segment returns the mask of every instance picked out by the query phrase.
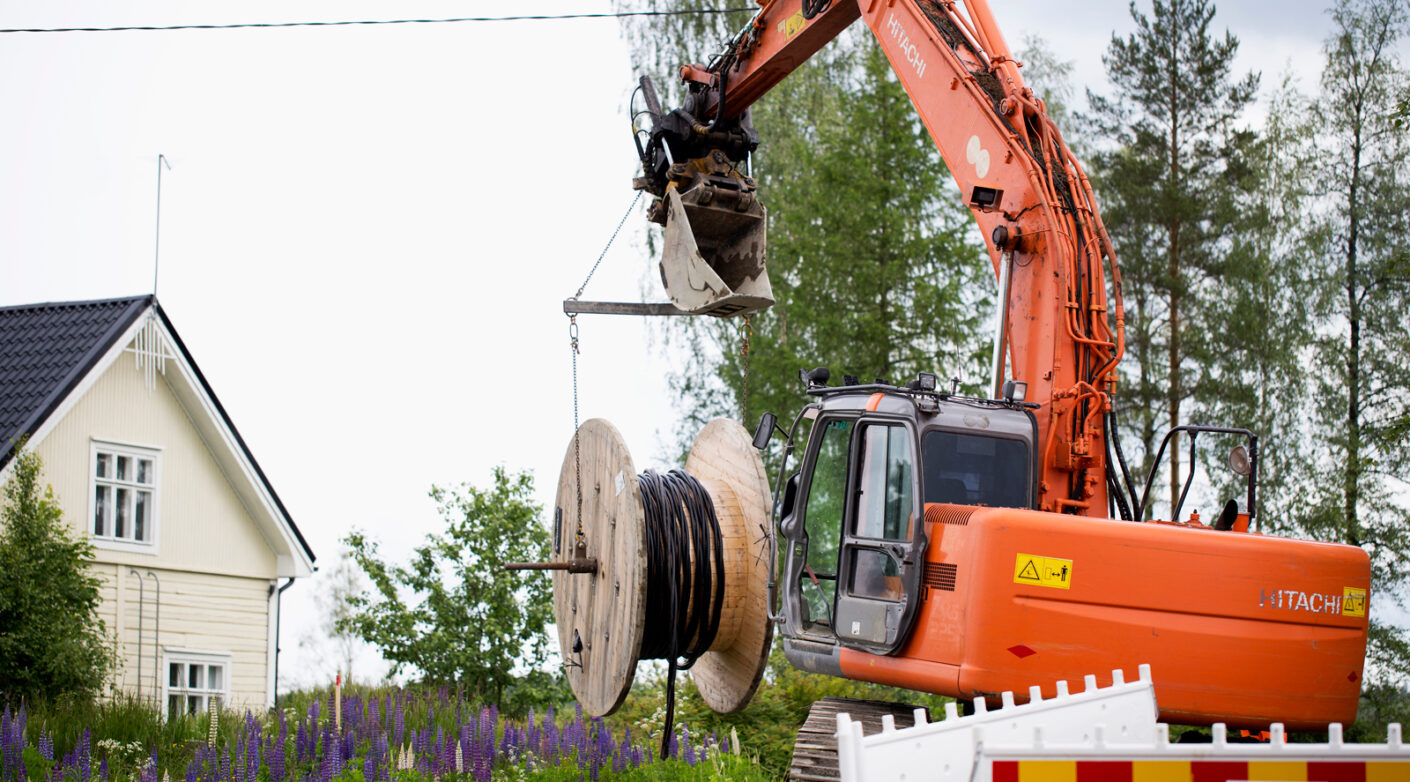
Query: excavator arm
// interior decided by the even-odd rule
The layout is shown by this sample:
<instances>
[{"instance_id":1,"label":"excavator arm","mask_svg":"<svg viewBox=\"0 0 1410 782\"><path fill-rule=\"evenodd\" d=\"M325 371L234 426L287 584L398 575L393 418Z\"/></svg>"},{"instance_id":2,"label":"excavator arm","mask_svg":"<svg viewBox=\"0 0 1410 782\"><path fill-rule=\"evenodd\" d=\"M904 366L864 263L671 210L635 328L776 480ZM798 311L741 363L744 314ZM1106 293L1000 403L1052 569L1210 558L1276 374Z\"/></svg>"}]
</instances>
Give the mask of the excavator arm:
<instances>
[{"instance_id":1,"label":"excavator arm","mask_svg":"<svg viewBox=\"0 0 1410 782\"><path fill-rule=\"evenodd\" d=\"M683 66L679 73L688 90L683 107L664 113L648 80L641 87L654 125L645 143L637 136L645 174L635 184L658 197L648 216L668 228L661 276L678 307L718 315L744 314L772 304L764 264L764 211L744 162L759 142L747 113L750 105L860 17L872 29L951 172L985 239L1000 287L992 380L996 399L1006 378L1026 384L1027 401L1039 404L1040 509L1106 517L1110 488L1119 485L1108 455L1108 417L1125 335L1119 269L1087 177L1039 100L1025 84L985 0L966 0L963 11L955 0L760 0L760 11L710 64ZM683 303L677 292L688 289L704 295Z\"/></svg>"}]
</instances>

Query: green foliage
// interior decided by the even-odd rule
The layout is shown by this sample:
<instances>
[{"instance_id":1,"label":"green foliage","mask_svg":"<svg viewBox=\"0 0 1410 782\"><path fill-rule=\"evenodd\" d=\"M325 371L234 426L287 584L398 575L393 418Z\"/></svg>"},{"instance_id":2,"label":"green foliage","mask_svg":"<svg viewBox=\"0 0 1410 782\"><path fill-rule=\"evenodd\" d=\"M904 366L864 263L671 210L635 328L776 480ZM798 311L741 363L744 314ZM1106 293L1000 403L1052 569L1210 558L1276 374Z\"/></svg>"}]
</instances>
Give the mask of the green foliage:
<instances>
[{"instance_id":1,"label":"green foliage","mask_svg":"<svg viewBox=\"0 0 1410 782\"><path fill-rule=\"evenodd\" d=\"M353 594L349 600L354 612L340 623L377 647L397 672L413 668L429 682L461 685L477 695L500 702L513 691L515 665L537 669L547 657L545 628L551 617L549 579L542 573L523 574L504 571L501 565L515 561L543 561L549 557L549 536L540 518L542 508L533 502L532 477L527 473L511 474L498 466L492 489L482 490L466 483L459 490L431 489L447 528L443 534L428 536L425 544L415 549L410 564L401 566L382 561L375 542L359 531L344 539L355 561L369 577L376 594Z\"/></svg>"},{"instance_id":2,"label":"green foliage","mask_svg":"<svg viewBox=\"0 0 1410 782\"><path fill-rule=\"evenodd\" d=\"M1216 418L1226 412L1225 397L1252 393L1263 379L1294 368L1297 320L1279 322L1290 330L1249 341L1242 339L1247 318L1278 313L1297 295L1268 273L1283 269L1266 240L1264 212L1258 210L1263 162L1270 151L1263 139L1235 125L1258 91L1259 74L1235 77L1231 69L1239 42L1230 32L1216 38L1211 28L1216 8L1207 0L1156 0L1149 18L1130 6L1136 30L1127 37L1113 36L1103 59L1115 92L1109 97L1088 93L1095 119L1092 130L1103 139L1093 165L1096 190L1104 205L1104 217L1122 265L1127 321L1127 346L1117 408L1135 435L1134 481L1140 487L1156 468L1155 453L1167 427L1193 422L1243 424ZM1169 478L1171 511L1182 482L1180 445L1171 443ZM1266 291L1240 286L1251 279L1268 286Z\"/></svg>"},{"instance_id":3,"label":"green foliage","mask_svg":"<svg viewBox=\"0 0 1410 782\"><path fill-rule=\"evenodd\" d=\"M98 612L101 580L87 572L86 563L93 549L83 537L75 538L62 520L62 513L50 487L41 488L42 464L37 454L24 450L22 442L15 444L11 475L5 484L0 509L0 597L0 698L54 698L97 693L105 679L112 660Z\"/></svg>"},{"instance_id":4,"label":"green foliage","mask_svg":"<svg viewBox=\"0 0 1410 782\"><path fill-rule=\"evenodd\" d=\"M1410 446L1404 435L1410 395L1410 280L1410 140L1387 110L1410 82L1395 53L1410 27L1404 3L1387 0L1341 0L1331 12L1335 27L1326 44L1327 61L1319 95L1307 117L1314 151L1308 173L1327 193L1309 236L1316 257L1313 308L1319 324L1312 359L1316 380L1312 417L1316 430L1311 488L1300 526L1318 537L1362 546L1371 554L1374 592L1383 600L1401 601L1410 557L1410 515L1404 499ZM1374 620L1368 674L1400 685L1410 680L1410 660L1404 632Z\"/></svg>"},{"instance_id":5,"label":"green foliage","mask_svg":"<svg viewBox=\"0 0 1410 782\"><path fill-rule=\"evenodd\" d=\"M148 761L153 746L159 750L160 770L167 770L173 779L180 778L198 745L203 745L209 735L209 715L205 714L165 719L150 700L140 699L126 693L116 693L99 699L91 696L70 695L55 699L28 700L25 704L29 716L27 733L30 744L37 744L41 735L48 734L52 740L56 760L77 748L85 731L91 735L93 761L106 760L115 780L125 774L135 777L137 768ZM244 712L221 710L218 720L218 743L233 745L240 733Z\"/></svg>"}]
</instances>

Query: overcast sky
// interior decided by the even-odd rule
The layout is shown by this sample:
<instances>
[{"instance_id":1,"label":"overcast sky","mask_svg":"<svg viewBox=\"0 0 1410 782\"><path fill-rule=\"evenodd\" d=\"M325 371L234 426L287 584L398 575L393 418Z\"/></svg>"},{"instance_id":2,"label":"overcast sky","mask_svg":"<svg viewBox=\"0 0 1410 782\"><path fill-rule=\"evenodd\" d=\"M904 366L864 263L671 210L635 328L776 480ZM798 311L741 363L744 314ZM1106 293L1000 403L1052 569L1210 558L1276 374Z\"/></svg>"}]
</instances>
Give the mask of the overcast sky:
<instances>
[{"instance_id":1,"label":"overcast sky","mask_svg":"<svg viewBox=\"0 0 1410 782\"><path fill-rule=\"evenodd\" d=\"M635 70L614 20L580 20L284 29L0 35L0 305L134 295L152 290L157 154L164 153L173 168L163 175L159 299L325 568L334 564L340 537L353 527L367 530L397 556L439 525L427 488L464 481L485 485L495 464L534 471L543 505L550 506L573 417L567 327L560 302L576 290L631 200L635 159L625 107ZM607 11L609 0L325 0L207 0L0 0L0 28L377 19ZM583 418L605 416L623 432L640 470L661 463L672 422L664 359L641 321L600 317L583 322L580 384ZM1288 68L1314 89L1328 23L1322 2L1224 2L1215 23L1241 37L1238 70L1262 69L1266 87ZM1101 53L1113 34L1132 28L1126 2L992 1L995 14L1012 47L1038 33L1058 57L1072 61L1077 85L1102 89ZM644 250L645 221L633 218L587 290L588 300L660 300ZM287 592L280 685L310 683L333 663L298 643L312 627L317 577Z\"/></svg>"}]
</instances>

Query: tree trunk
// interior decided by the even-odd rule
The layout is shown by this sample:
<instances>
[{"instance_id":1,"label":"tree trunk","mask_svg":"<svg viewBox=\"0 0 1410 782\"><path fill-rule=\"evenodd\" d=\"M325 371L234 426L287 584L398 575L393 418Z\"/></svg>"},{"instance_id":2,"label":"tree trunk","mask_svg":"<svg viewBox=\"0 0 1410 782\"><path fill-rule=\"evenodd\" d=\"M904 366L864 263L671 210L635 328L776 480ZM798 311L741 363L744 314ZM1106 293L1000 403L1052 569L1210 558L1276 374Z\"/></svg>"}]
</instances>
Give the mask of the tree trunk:
<instances>
[{"instance_id":1,"label":"tree trunk","mask_svg":"<svg viewBox=\"0 0 1410 782\"><path fill-rule=\"evenodd\" d=\"M1180 378L1181 355L1179 306L1182 295L1180 288L1180 216L1172 203L1167 203L1169 336L1168 345L1168 382L1167 403L1171 430L1180 424L1180 403L1181 399ZM1180 165L1179 156L1179 115L1177 75L1178 67L1178 35L1172 37L1169 77L1169 194L1178 198ZM1177 434L1170 441L1170 512L1173 519L1180 492L1180 439Z\"/></svg>"},{"instance_id":2,"label":"tree trunk","mask_svg":"<svg viewBox=\"0 0 1410 782\"><path fill-rule=\"evenodd\" d=\"M1361 113L1358 107L1353 133L1351 174L1348 192L1348 230L1346 248L1346 276L1345 285L1348 306L1349 338L1347 360L1347 382L1348 386L1346 428L1347 445L1344 478L1345 541L1353 545L1361 545L1358 515L1361 433L1359 416L1360 398L1360 337L1361 319L1358 277L1358 253L1359 211L1358 197L1361 150Z\"/></svg>"}]
</instances>

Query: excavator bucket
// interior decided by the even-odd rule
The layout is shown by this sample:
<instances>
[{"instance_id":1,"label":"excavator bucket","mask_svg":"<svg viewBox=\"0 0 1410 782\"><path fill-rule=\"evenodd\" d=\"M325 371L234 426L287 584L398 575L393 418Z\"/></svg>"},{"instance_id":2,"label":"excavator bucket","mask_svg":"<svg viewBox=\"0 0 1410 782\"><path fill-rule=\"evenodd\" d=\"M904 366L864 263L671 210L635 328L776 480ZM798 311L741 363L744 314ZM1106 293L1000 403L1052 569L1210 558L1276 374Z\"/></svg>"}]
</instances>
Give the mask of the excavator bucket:
<instances>
[{"instance_id":1,"label":"excavator bucket","mask_svg":"<svg viewBox=\"0 0 1410 782\"><path fill-rule=\"evenodd\" d=\"M685 312L726 317L748 314L771 306L774 302L765 266L766 228L766 210L751 194L719 193L715 186L697 185L681 195L674 186L667 189L667 214L664 245L660 269L663 284L673 304Z\"/></svg>"}]
</instances>

